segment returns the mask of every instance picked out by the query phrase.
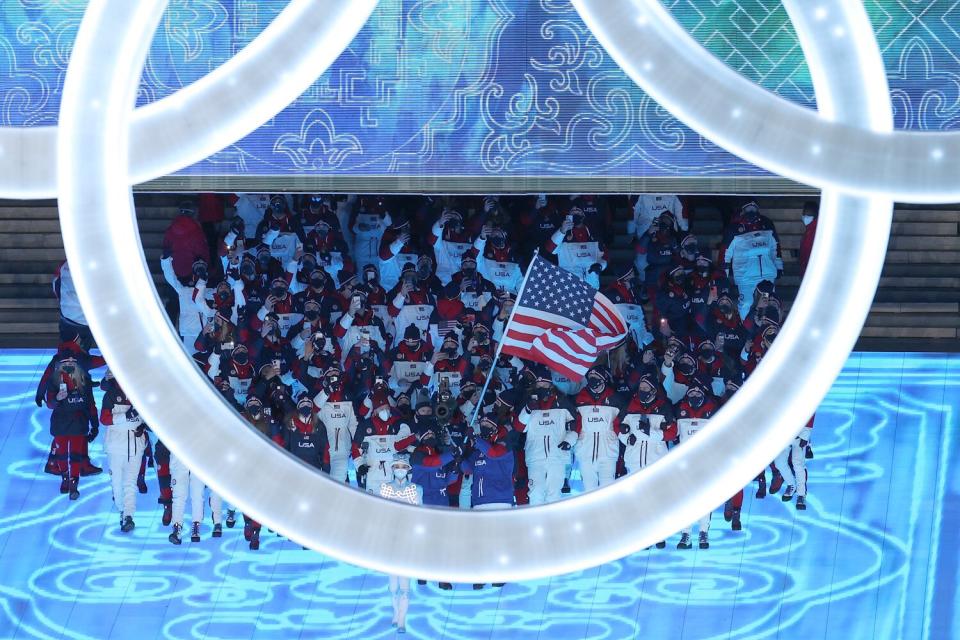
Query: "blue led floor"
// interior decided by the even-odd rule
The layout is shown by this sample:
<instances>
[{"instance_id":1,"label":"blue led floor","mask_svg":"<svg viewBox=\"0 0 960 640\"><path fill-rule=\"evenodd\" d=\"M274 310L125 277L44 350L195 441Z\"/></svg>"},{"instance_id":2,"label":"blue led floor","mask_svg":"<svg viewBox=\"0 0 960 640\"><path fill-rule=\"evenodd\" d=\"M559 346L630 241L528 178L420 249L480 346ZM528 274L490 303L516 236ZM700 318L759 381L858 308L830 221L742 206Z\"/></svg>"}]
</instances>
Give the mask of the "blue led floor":
<instances>
[{"instance_id":1,"label":"blue led floor","mask_svg":"<svg viewBox=\"0 0 960 640\"><path fill-rule=\"evenodd\" d=\"M818 413L813 438L816 459L810 462L809 510L802 514L775 496L756 501L751 487L744 505L744 532L731 532L719 513L714 515L710 550L677 551L675 535L666 550L652 550L582 573L476 592L460 584L452 593L415 585L408 622L408 638L491 638L801 638L960 638L957 537L960 523L960 477L956 465L960 401L960 356L896 354L854 354ZM79 502L58 494L58 480L42 472L48 445L48 412L33 405L35 384L50 354L37 351L0 351L0 622L0 638L392 638L386 577L346 565L266 534L260 552L249 552L238 527L217 541L206 536L201 543L172 547L161 524L154 476L149 475L150 494L140 497L136 531L120 535L106 475L82 481ZM91 452L96 463L105 464L99 440Z\"/></svg>"}]
</instances>

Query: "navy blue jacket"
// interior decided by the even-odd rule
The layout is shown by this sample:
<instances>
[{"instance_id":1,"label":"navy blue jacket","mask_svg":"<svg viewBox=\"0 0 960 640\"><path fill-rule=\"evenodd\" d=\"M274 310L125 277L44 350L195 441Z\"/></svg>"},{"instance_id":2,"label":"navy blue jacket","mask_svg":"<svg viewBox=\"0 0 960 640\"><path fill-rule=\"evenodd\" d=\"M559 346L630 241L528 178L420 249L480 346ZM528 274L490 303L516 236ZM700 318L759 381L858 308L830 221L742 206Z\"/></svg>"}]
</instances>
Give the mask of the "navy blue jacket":
<instances>
[{"instance_id":1,"label":"navy blue jacket","mask_svg":"<svg viewBox=\"0 0 960 640\"><path fill-rule=\"evenodd\" d=\"M503 443L491 444L486 440L478 439L475 444L475 448L462 464L462 470L473 475L471 491L473 506L493 503L514 504L514 483L513 479L514 463L514 454Z\"/></svg>"}]
</instances>

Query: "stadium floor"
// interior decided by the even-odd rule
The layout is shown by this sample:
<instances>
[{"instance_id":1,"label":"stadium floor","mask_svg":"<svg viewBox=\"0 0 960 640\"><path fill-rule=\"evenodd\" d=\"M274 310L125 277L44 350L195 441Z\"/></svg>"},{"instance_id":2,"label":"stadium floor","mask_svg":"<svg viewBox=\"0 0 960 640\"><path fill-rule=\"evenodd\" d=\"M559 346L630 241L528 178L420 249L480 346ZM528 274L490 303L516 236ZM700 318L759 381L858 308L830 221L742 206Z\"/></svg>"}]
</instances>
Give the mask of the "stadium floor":
<instances>
[{"instance_id":1,"label":"stadium floor","mask_svg":"<svg viewBox=\"0 0 960 640\"><path fill-rule=\"evenodd\" d=\"M433 585L413 587L407 638L619 639L624 638L960 638L960 576L956 535L960 528L960 477L956 461L960 408L960 354L854 354L818 412L812 441L817 458L809 462L809 510L801 513L775 496L756 501L751 488L744 503L744 531L734 534L718 512L714 514L710 550L677 551L675 535L666 550L652 550L591 570L556 578L475 591L465 584L448 593ZM74 503L58 493L58 480L42 472L48 445L48 412L32 402L37 380L51 352L0 349L0 638L225 638L385 638L394 636L386 577L334 561L265 532L260 552L249 552L238 527L213 540L207 525L203 542L175 547L167 542L152 471L148 474L149 494L140 498L136 531L120 534L106 475L81 481L81 498ZM99 439L91 451L94 462L106 466Z\"/></svg>"}]
</instances>

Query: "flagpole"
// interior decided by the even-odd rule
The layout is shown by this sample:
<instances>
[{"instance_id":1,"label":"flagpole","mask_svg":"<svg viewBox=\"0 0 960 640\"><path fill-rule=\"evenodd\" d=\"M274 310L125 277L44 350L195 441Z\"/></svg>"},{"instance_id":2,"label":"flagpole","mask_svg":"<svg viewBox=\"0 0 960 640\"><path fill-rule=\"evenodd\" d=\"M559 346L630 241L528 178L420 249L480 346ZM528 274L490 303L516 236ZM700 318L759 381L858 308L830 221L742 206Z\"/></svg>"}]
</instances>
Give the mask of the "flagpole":
<instances>
[{"instance_id":1,"label":"flagpole","mask_svg":"<svg viewBox=\"0 0 960 640\"><path fill-rule=\"evenodd\" d=\"M483 403L483 399L488 388L490 381L494 375L496 370L496 365L500 356L507 330L513 319L516 312L534 264L539 255L540 248L537 248L534 253L531 259L518 292L515 303L507 322L503 326L502 333L495 352L492 365L479 396L479 399L474 409L469 425L471 429L475 426L476 420Z\"/></svg>"}]
</instances>

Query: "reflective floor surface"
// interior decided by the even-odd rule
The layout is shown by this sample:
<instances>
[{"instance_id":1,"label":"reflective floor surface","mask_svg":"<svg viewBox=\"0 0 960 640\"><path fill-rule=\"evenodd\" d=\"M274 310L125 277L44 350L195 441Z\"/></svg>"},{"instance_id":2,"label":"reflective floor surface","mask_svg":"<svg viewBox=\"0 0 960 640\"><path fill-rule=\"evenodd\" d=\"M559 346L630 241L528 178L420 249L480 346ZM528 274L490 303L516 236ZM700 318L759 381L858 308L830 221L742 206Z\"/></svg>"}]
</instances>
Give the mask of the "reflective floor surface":
<instances>
[{"instance_id":1,"label":"reflective floor surface","mask_svg":"<svg viewBox=\"0 0 960 640\"><path fill-rule=\"evenodd\" d=\"M724 638L960 638L957 535L960 530L960 475L956 463L960 408L960 356L931 354L854 354L818 413L812 442L817 457L810 462L809 510L800 513L776 496L757 501L751 487L744 505L744 531L732 532L720 513L714 514L710 550L677 551L675 535L664 550L650 550L595 569L561 577L476 591L466 584L445 592L434 585L414 586L406 637L436 639L511 638L523 639ZM154 474L147 475L151 493L140 498L134 533L120 534L106 475L82 480L80 500L72 502L58 493L59 480L42 472L48 445L48 410L35 407L33 392L50 352L0 350L0 638L170 638L393 638L386 577L332 560L273 535L265 535L260 552L249 552L238 527L211 539L207 522L202 542L171 546L161 525ZM96 464L106 465L99 439L91 451Z\"/></svg>"}]
</instances>

